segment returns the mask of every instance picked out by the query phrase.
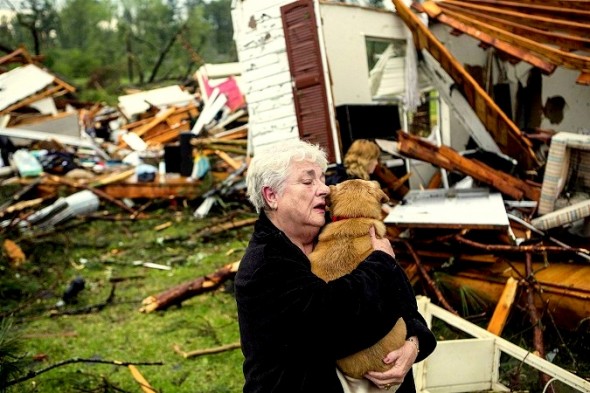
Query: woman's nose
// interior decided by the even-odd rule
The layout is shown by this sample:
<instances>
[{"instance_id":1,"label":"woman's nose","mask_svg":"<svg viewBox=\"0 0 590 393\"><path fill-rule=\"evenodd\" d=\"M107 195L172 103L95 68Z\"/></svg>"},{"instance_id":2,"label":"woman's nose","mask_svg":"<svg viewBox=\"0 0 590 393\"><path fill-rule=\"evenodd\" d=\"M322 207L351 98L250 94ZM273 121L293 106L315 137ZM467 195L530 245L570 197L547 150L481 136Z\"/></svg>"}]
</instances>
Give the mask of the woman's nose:
<instances>
[{"instance_id":1,"label":"woman's nose","mask_svg":"<svg viewBox=\"0 0 590 393\"><path fill-rule=\"evenodd\" d=\"M323 182L322 182L319 188L319 194L322 195L327 195L330 193L330 189L328 185L327 185Z\"/></svg>"}]
</instances>

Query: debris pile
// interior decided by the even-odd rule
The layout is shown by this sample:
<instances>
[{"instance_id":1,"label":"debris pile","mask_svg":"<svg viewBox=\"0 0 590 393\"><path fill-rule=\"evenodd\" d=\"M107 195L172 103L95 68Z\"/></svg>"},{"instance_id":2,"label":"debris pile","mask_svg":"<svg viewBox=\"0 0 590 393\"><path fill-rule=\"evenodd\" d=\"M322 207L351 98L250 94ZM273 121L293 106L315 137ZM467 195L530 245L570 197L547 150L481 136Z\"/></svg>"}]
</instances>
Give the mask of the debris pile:
<instances>
[{"instance_id":1,"label":"debris pile","mask_svg":"<svg viewBox=\"0 0 590 393\"><path fill-rule=\"evenodd\" d=\"M246 167L247 147L247 114L239 83L239 67L234 63L224 65L223 69L216 65L204 65L195 74L196 87L173 85L142 91L130 91L118 98L118 105L114 107L105 104L80 102L75 98L75 88L53 74L22 48L0 59L0 66L6 66L6 71L0 75L2 94L0 101L0 138L1 150L0 173L3 185L18 184L23 187L1 210L4 230L14 227L33 230L48 230L72 217L96 212L101 200L117 206L135 217L140 213L135 204L139 201L186 199L192 200L203 197L206 201L194 215L204 217L219 196L241 191L239 182Z\"/></svg>"}]
</instances>

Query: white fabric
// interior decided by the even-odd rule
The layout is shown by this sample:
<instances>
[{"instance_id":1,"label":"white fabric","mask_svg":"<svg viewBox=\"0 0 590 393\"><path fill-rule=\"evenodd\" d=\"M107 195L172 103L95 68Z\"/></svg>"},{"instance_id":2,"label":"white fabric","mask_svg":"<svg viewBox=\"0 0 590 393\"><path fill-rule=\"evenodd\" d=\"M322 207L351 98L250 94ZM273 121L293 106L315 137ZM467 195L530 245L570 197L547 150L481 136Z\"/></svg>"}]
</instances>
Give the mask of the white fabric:
<instances>
[{"instance_id":1,"label":"white fabric","mask_svg":"<svg viewBox=\"0 0 590 393\"><path fill-rule=\"evenodd\" d=\"M344 393L378 393L389 392L394 393L398 389L400 385L393 385L388 389L381 389L373 384L372 382L366 379L357 379L344 375L337 367L336 371L339 379L343 387Z\"/></svg>"}]
</instances>

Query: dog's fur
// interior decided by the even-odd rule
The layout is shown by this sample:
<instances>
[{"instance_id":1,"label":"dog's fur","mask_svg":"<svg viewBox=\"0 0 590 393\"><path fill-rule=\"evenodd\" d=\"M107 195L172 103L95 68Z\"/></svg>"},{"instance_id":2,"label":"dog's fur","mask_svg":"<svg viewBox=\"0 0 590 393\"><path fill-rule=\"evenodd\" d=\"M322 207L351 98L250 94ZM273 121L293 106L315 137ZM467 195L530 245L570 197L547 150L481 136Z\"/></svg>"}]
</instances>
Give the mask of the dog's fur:
<instances>
[{"instance_id":1,"label":"dog's fur","mask_svg":"<svg viewBox=\"0 0 590 393\"><path fill-rule=\"evenodd\" d=\"M354 179L345 181L336 185L330 186L330 194L327 201L330 208L333 222L327 224L320 234L318 242L310 256L312 271L326 282L333 280L353 271L373 250L369 234L369 228L374 225L377 237L383 237L386 231L381 214L381 204L390 200L381 189L378 182ZM344 374L354 378L362 378L367 371L385 371L391 367L383 363L383 358L390 352L401 347L405 343L406 333L406 324L400 317L389 333L374 345L337 361L338 366Z\"/></svg>"}]
</instances>

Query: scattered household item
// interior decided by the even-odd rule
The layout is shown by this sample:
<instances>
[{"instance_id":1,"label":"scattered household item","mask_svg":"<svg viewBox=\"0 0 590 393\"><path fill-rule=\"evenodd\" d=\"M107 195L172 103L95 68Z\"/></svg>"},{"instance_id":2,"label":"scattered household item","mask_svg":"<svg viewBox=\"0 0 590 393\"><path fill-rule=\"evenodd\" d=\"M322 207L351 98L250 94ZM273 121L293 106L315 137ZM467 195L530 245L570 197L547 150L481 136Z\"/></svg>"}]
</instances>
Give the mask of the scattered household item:
<instances>
[{"instance_id":1,"label":"scattered household item","mask_svg":"<svg viewBox=\"0 0 590 393\"><path fill-rule=\"evenodd\" d=\"M565 132L559 132L552 137L542 185L538 211L539 217L534 218L531 222L536 228L544 230L573 223L590 216L590 199L577 200L576 195L587 192L590 188L590 136Z\"/></svg>"},{"instance_id":2,"label":"scattered household item","mask_svg":"<svg viewBox=\"0 0 590 393\"><path fill-rule=\"evenodd\" d=\"M13 161L21 177L37 177L43 172L43 168L38 160L32 153L25 149L18 149L12 156Z\"/></svg>"},{"instance_id":3,"label":"scattered household item","mask_svg":"<svg viewBox=\"0 0 590 393\"><path fill-rule=\"evenodd\" d=\"M137 180L140 182L151 182L155 180L156 174L158 170L157 168L151 165L145 164L141 164L136 167L136 172Z\"/></svg>"},{"instance_id":4,"label":"scattered household item","mask_svg":"<svg viewBox=\"0 0 590 393\"><path fill-rule=\"evenodd\" d=\"M66 197L62 197L56 200L53 204L42 209L32 214L19 222L20 227L27 227L34 226L42 229L47 229L77 216L88 214L97 210L100 202L98 197L92 192L88 190L83 190Z\"/></svg>"}]
</instances>

